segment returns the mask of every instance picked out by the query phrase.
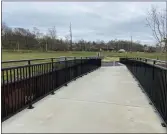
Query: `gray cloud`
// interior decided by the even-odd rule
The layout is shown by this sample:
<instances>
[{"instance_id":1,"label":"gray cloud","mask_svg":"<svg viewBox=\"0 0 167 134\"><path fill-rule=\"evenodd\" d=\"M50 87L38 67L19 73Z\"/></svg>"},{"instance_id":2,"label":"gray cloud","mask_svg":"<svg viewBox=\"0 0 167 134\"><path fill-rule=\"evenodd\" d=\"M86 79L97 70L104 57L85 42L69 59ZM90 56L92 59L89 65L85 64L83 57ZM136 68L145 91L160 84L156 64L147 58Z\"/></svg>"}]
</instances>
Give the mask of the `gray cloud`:
<instances>
[{"instance_id":1,"label":"gray cloud","mask_svg":"<svg viewBox=\"0 0 167 134\"><path fill-rule=\"evenodd\" d=\"M143 43L147 43L154 44L155 42L154 38L152 38L152 34L150 30L146 25L146 11L150 8L152 4L157 6L161 8L165 8L165 3L163 2L119 2L2 2L2 20L12 27L22 27L31 29L33 26L38 27L41 31L46 33L48 28L53 27L51 26L56 26L57 31L59 36L63 37L68 34L69 28L69 23L72 23L73 36L74 40L84 39L87 40L96 40L98 39L107 41L113 39L122 39L129 40L132 34L135 41L139 40Z\"/></svg>"}]
</instances>

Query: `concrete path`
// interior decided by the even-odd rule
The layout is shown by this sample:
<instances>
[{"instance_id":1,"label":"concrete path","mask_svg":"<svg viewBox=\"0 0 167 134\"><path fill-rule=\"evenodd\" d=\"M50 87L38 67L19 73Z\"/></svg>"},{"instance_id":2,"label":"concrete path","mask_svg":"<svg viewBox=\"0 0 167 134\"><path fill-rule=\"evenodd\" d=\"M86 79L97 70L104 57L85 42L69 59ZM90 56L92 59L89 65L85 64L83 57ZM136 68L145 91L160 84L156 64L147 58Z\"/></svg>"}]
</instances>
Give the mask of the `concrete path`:
<instances>
[{"instance_id":1,"label":"concrete path","mask_svg":"<svg viewBox=\"0 0 167 134\"><path fill-rule=\"evenodd\" d=\"M117 132L128 133L139 132L137 133L147 132L152 133L167 132L166 129L161 126L161 121L158 115L154 112L155 110L149 105L149 101L145 95L138 86L137 82L134 79L130 73L125 66L103 67L70 83L67 87L64 87L57 91L55 95L50 95L42 100L34 104L35 108L31 110L27 109L19 113L6 121L2 123L2 132L11 133L80 133L78 132L87 133L112 133Z\"/></svg>"}]
</instances>

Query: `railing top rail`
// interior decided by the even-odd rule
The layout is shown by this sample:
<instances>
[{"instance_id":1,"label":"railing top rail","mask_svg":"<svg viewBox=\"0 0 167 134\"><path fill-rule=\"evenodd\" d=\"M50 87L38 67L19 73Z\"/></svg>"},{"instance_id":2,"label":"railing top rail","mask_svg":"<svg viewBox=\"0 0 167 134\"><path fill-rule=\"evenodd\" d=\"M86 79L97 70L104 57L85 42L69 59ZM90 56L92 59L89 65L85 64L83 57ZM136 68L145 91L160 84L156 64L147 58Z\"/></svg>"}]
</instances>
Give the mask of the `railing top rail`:
<instances>
[{"instance_id":1,"label":"railing top rail","mask_svg":"<svg viewBox=\"0 0 167 134\"><path fill-rule=\"evenodd\" d=\"M62 57L58 57L52 58L54 57L46 58L41 58L35 59L31 59L17 60L13 60L3 61L0 63L6 63L17 62L21 62L34 61L43 60L54 59L67 58L71 58L73 57L69 57L61 56Z\"/></svg>"},{"instance_id":2,"label":"railing top rail","mask_svg":"<svg viewBox=\"0 0 167 134\"><path fill-rule=\"evenodd\" d=\"M21 66L17 66L7 67L1 68L1 72L2 71L13 69L17 69L25 67L28 67L30 65L19 65Z\"/></svg>"},{"instance_id":3,"label":"railing top rail","mask_svg":"<svg viewBox=\"0 0 167 134\"><path fill-rule=\"evenodd\" d=\"M12 60L4 61L0 62L3 64L4 63L10 63L23 62L34 61L43 60L54 59L58 59L65 58L63 59L67 58L66 59L71 58L75 59L73 58L84 58L82 59L87 58L97 58L97 56L86 57L82 57L68 56L69 57L63 56L59 56L61 57L55 57L45 58L31 59L17 60Z\"/></svg>"},{"instance_id":4,"label":"railing top rail","mask_svg":"<svg viewBox=\"0 0 167 134\"><path fill-rule=\"evenodd\" d=\"M37 63L22 65L18 65L14 66L6 67L1 68L1 71L5 70L12 69L20 68L34 65L39 65L53 62L56 63L54 62L60 63L58 62L71 61L80 59L84 60L85 59L94 59L101 58L96 56L88 57L78 57L70 56L66 57L64 56L60 56L62 57L51 58L47 58L43 59L45 58L41 59L43 58L39 59L32 59L20 60L16 60L4 61L1 63L8 63L23 62L33 61L42 60L55 59L59 59L55 61L46 62L42 63Z\"/></svg>"},{"instance_id":5,"label":"railing top rail","mask_svg":"<svg viewBox=\"0 0 167 134\"><path fill-rule=\"evenodd\" d=\"M133 59L143 60L152 61L163 63L167 63L167 61L160 60L148 58L140 58L138 57Z\"/></svg>"},{"instance_id":6,"label":"railing top rail","mask_svg":"<svg viewBox=\"0 0 167 134\"><path fill-rule=\"evenodd\" d=\"M155 63L152 64L147 61L148 62L144 61L150 59L148 58L139 58L141 59L137 58L127 58L128 60L132 60L139 61L143 63L148 64L161 69L166 70L167 70L167 67L164 67ZM162 63L166 65L167 63L166 61L161 61L160 59L160 63ZM150 60L154 62L155 60L152 59L153 60ZM156 60L157 61L155 62L159 62L159 60ZM141 60L142 59L144 60Z\"/></svg>"},{"instance_id":7,"label":"railing top rail","mask_svg":"<svg viewBox=\"0 0 167 134\"><path fill-rule=\"evenodd\" d=\"M13 60L3 61L0 63L6 63L19 62L23 62L32 61L43 60L52 59L50 58L44 58L46 59L42 58L44 59L41 58L39 59L30 59L18 60Z\"/></svg>"}]
</instances>

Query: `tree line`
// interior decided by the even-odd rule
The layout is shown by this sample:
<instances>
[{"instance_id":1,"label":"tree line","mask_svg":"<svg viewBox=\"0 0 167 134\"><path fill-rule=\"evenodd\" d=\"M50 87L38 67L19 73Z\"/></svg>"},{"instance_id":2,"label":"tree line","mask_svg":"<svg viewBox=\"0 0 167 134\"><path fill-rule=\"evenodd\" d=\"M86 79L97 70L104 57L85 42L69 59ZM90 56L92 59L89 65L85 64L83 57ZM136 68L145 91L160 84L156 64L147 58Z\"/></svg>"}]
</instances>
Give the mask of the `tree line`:
<instances>
[{"instance_id":1,"label":"tree line","mask_svg":"<svg viewBox=\"0 0 167 134\"><path fill-rule=\"evenodd\" d=\"M155 51L156 47L148 47L148 45L143 45L139 42L136 42L124 40L111 40L107 42L102 41L104 40L91 41L87 41L82 39L76 42L72 42L67 35L64 39L57 38L57 35L56 28L54 27L49 28L47 33L46 34L42 33L39 29L35 27L31 30L19 27L17 28L12 28L8 26L7 25L7 24L3 22L2 25L2 32L1 36L2 42L2 49L15 50L19 51L20 50L31 50L50 51L73 51L71 50L80 51L93 51L108 50L117 51L121 49L123 49L127 51L138 51L142 52L145 51L145 48L149 48L149 51Z\"/></svg>"}]
</instances>

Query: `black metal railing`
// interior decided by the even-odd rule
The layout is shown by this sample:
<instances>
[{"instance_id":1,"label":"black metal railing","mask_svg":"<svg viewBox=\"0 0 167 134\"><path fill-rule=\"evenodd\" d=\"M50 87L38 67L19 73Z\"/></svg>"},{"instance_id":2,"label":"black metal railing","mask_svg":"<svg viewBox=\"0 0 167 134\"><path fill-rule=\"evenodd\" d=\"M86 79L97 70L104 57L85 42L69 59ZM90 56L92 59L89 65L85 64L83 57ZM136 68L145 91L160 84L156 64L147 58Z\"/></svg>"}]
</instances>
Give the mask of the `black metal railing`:
<instances>
[{"instance_id":1,"label":"black metal railing","mask_svg":"<svg viewBox=\"0 0 167 134\"><path fill-rule=\"evenodd\" d=\"M7 67L1 69L1 86L2 108L1 113L2 121L3 121L15 114L23 109L27 107L30 109L33 108L32 104L49 94L54 94L54 91L64 85L68 85L66 84L71 81L76 79L76 78L92 71L100 67L101 65L101 59L97 57L87 57L83 58L67 57L62 57L60 58L56 58L56 62L55 58L51 58L49 62L33 64L31 62L35 60L31 60L13 61L2 62L2 64L8 64L12 62L28 62L26 63L28 64L19 66ZM43 60L41 59L35 59L38 60Z\"/></svg>"},{"instance_id":2,"label":"black metal railing","mask_svg":"<svg viewBox=\"0 0 167 134\"><path fill-rule=\"evenodd\" d=\"M141 58L122 58L121 57L120 62L126 65L127 67L136 78L144 89L150 99L164 120L167 125L167 69L165 66L161 66L162 64L165 65L166 65L166 61L150 60L154 62L151 63L147 61L151 59ZM161 64L159 64L160 62Z\"/></svg>"}]
</instances>

